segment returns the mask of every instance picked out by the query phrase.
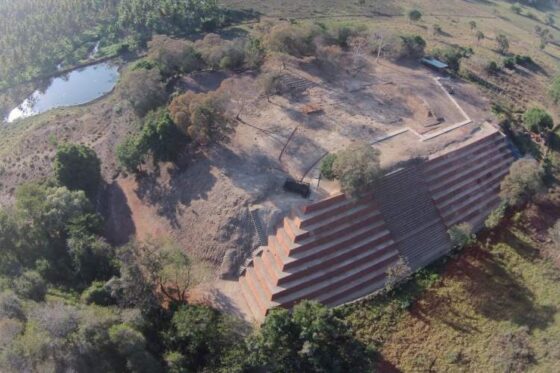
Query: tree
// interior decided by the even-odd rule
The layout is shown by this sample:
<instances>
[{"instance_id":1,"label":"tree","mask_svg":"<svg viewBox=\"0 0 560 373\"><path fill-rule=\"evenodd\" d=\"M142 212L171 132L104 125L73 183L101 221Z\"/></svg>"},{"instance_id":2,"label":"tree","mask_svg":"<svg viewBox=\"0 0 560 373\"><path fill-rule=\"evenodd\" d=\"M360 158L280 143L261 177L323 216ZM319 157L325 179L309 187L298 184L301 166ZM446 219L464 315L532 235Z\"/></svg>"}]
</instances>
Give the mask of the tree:
<instances>
[{"instance_id":1,"label":"tree","mask_svg":"<svg viewBox=\"0 0 560 373\"><path fill-rule=\"evenodd\" d=\"M477 31L476 34L477 44L479 44L481 40L485 39L485 34L481 31Z\"/></svg>"},{"instance_id":2,"label":"tree","mask_svg":"<svg viewBox=\"0 0 560 373\"><path fill-rule=\"evenodd\" d=\"M188 91L187 93L174 98L169 107L170 112L174 122L182 132L188 135L192 140L201 145L206 145L220 136L227 127L229 123L229 117L226 111L225 98L218 93L214 92L196 94Z\"/></svg>"},{"instance_id":3,"label":"tree","mask_svg":"<svg viewBox=\"0 0 560 373\"><path fill-rule=\"evenodd\" d=\"M334 310L312 301L303 301L295 306L291 315L286 309L274 309L267 317L259 332L248 339L248 364L255 369L271 372L336 372L359 371L371 371L371 361L363 345L354 339L345 323L337 317Z\"/></svg>"},{"instance_id":4,"label":"tree","mask_svg":"<svg viewBox=\"0 0 560 373\"><path fill-rule=\"evenodd\" d=\"M38 272L32 271L27 271L14 280L13 287L14 285L14 290L19 296L37 301L43 301L47 291L47 287L45 281Z\"/></svg>"},{"instance_id":5,"label":"tree","mask_svg":"<svg viewBox=\"0 0 560 373\"><path fill-rule=\"evenodd\" d=\"M554 103L559 104L560 102L560 75L555 77L550 87L549 91L549 95L554 102Z\"/></svg>"},{"instance_id":6,"label":"tree","mask_svg":"<svg viewBox=\"0 0 560 373\"><path fill-rule=\"evenodd\" d=\"M164 103L167 97L164 83L162 82L162 78L158 70L154 69L146 70L147 69L128 70L123 74L119 83L119 89L121 98L130 102L137 114L142 116L151 110Z\"/></svg>"},{"instance_id":7,"label":"tree","mask_svg":"<svg viewBox=\"0 0 560 373\"><path fill-rule=\"evenodd\" d=\"M422 17L422 13L418 10L417 9L413 9L408 12L408 17L411 21L415 22L419 21Z\"/></svg>"},{"instance_id":8,"label":"tree","mask_svg":"<svg viewBox=\"0 0 560 373\"><path fill-rule=\"evenodd\" d=\"M192 43L184 40L174 39L164 35L155 35L148 44L148 57L156 63L163 75L168 76L181 72L188 73L201 69L204 64L201 54L197 51Z\"/></svg>"},{"instance_id":9,"label":"tree","mask_svg":"<svg viewBox=\"0 0 560 373\"><path fill-rule=\"evenodd\" d=\"M322 176L329 180L334 180L335 176L333 169L333 165L337 157L336 154L331 153L331 154L326 155L321 164L320 170Z\"/></svg>"},{"instance_id":10,"label":"tree","mask_svg":"<svg viewBox=\"0 0 560 373\"><path fill-rule=\"evenodd\" d=\"M114 296L118 298L122 295L125 299L130 296L128 303L134 304L137 302L142 303L141 297L152 298L145 295L149 292L170 302L185 303L187 292L191 285L191 266L189 257L180 247L169 241L153 241L139 242L135 241L122 248L119 255L122 264L121 269L121 278L115 284L114 290L119 290Z\"/></svg>"},{"instance_id":11,"label":"tree","mask_svg":"<svg viewBox=\"0 0 560 373\"><path fill-rule=\"evenodd\" d=\"M506 54L509 49L509 41L507 37L503 34L499 34L496 38L496 40L498 47L498 51L502 54Z\"/></svg>"},{"instance_id":12,"label":"tree","mask_svg":"<svg viewBox=\"0 0 560 373\"><path fill-rule=\"evenodd\" d=\"M22 303L18 296L11 291L4 291L0 293L0 320L7 318L21 320L25 320L25 315Z\"/></svg>"},{"instance_id":13,"label":"tree","mask_svg":"<svg viewBox=\"0 0 560 373\"><path fill-rule=\"evenodd\" d=\"M433 31L433 35L435 36L439 35L443 33L443 31L442 27L438 24L433 24L432 27Z\"/></svg>"},{"instance_id":14,"label":"tree","mask_svg":"<svg viewBox=\"0 0 560 373\"><path fill-rule=\"evenodd\" d=\"M174 123L169 113L166 109L162 109L148 113L145 118L142 130L142 136L140 140L140 148L145 146L152 152L155 161L172 161L176 159L181 149L186 143L186 136L177 127Z\"/></svg>"},{"instance_id":15,"label":"tree","mask_svg":"<svg viewBox=\"0 0 560 373\"><path fill-rule=\"evenodd\" d=\"M513 12L519 15L522 13L522 10L520 6L516 4L512 4L511 7L510 7Z\"/></svg>"},{"instance_id":16,"label":"tree","mask_svg":"<svg viewBox=\"0 0 560 373\"><path fill-rule=\"evenodd\" d=\"M544 134L547 131L553 128L554 123L552 118L550 114L541 108L534 107L529 109L524 113L523 117L523 121L526 128L532 132Z\"/></svg>"},{"instance_id":17,"label":"tree","mask_svg":"<svg viewBox=\"0 0 560 373\"><path fill-rule=\"evenodd\" d=\"M116 152L117 160L120 166L129 172L137 172L140 165L143 163L147 156L148 152L148 148L140 133L125 137L124 141L117 145Z\"/></svg>"},{"instance_id":18,"label":"tree","mask_svg":"<svg viewBox=\"0 0 560 373\"><path fill-rule=\"evenodd\" d=\"M511 165L509 173L502 181L500 195L503 201L510 206L519 206L529 201L533 196L544 188L543 177L544 173L542 168L535 159L522 158Z\"/></svg>"},{"instance_id":19,"label":"tree","mask_svg":"<svg viewBox=\"0 0 560 373\"><path fill-rule=\"evenodd\" d=\"M231 324L228 317L211 308L200 305L182 305L175 312L171 320L171 327L167 332L165 338L167 346L171 349L167 355L168 359L181 361L184 367L188 367L193 371L200 371L204 370L215 371L219 365L221 357L240 337Z\"/></svg>"},{"instance_id":20,"label":"tree","mask_svg":"<svg viewBox=\"0 0 560 373\"><path fill-rule=\"evenodd\" d=\"M470 20L472 21L469 21L469 26L471 30L471 31L476 29L477 28L477 24L474 20Z\"/></svg>"},{"instance_id":21,"label":"tree","mask_svg":"<svg viewBox=\"0 0 560 373\"><path fill-rule=\"evenodd\" d=\"M342 190L352 196L358 195L367 191L371 186L381 175L381 171L379 159L380 152L367 143L360 143L349 146L348 148L337 153L335 161L333 163L333 172L336 177L341 183Z\"/></svg>"},{"instance_id":22,"label":"tree","mask_svg":"<svg viewBox=\"0 0 560 373\"><path fill-rule=\"evenodd\" d=\"M126 359L126 364L127 370L134 372L142 372L149 373L162 371L161 367L157 361L147 350L146 345L147 343L145 338L141 333L130 326L125 324L113 325L109 330L109 339L116 347L117 352Z\"/></svg>"},{"instance_id":23,"label":"tree","mask_svg":"<svg viewBox=\"0 0 560 373\"><path fill-rule=\"evenodd\" d=\"M454 248L458 249L462 249L474 243L476 239L475 235L473 234L473 230L472 226L468 223L461 223L452 227L448 230L448 234L450 238L452 244Z\"/></svg>"},{"instance_id":24,"label":"tree","mask_svg":"<svg viewBox=\"0 0 560 373\"><path fill-rule=\"evenodd\" d=\"M416 35L414 36L401 36L402 48L402 53L401 57L418 58L423 56L425 51L426 43L424 39L420 36Z\"/></svg>"},{"instance_id":25,"label":"tree","mask_svg":"<svg viewBox=\"0 0 560 373\"><path fill-rule=\"evenodd\" d=\"M73 191L78 190L82 190L90 196L96 191L102 179L101 174L101 163L94 150L84 145L78 144L64 144L58 146L53 165L55 177L60 184Z\"/></svg>"}]
</instances>

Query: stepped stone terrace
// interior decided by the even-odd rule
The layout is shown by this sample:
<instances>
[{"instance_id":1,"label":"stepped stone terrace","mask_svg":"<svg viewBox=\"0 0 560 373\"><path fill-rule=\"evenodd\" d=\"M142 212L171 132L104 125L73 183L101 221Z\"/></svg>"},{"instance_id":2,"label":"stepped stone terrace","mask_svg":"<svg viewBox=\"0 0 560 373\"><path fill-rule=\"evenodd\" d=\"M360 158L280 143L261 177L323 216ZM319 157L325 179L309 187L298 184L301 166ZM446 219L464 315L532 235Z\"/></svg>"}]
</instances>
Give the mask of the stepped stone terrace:
<instances>
[{"instance_id":1,"label":"stepped stone terrace","mask_svg":"<svg viewBox=\"0 0 560 373\"><path fill-rule=\"evenodd\" d=\"M499 205L499 185L515 158L511 147L504 134L486 123L478 134L465 141L453 143L427 156L420 155L393 165L383 178L374 186L369 194L355 200L337 192L325 197L318 195L315 202L297 206L283 220L276 232L268 237L267 244L257 250L243 268L239 283L242 294L255 319L262 320L269 310L278 306L289 308L303 299L313 299L329 306L336 306L360 299L384 288L387 270L402 257L414 272L446 254L452 249L447 230L458 223L468 222L476 229L481 227L488 213ZM390 141L377 143L382 152L391 148Z\"/></svg>"}]
</instances>

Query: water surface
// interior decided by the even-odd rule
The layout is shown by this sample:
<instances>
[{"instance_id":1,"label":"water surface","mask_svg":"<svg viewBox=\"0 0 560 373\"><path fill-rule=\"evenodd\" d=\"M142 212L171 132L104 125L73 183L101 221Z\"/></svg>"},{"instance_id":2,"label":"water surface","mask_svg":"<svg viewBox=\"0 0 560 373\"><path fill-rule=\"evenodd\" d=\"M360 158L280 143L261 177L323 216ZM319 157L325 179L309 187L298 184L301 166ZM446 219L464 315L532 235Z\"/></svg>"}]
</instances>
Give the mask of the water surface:
<instances>
[{"instance_id":1,"label":"water surface","mask_svg":"<svg viewBox=\"0 0 560 373\"><path fill-rule=\"evenodd\" d=\"M109 62L105 62L74 70L63 76L52 79L47 88L43 90L37 90L26 99L17 107L12 110L5 119L8 122L42 113L54 108L73 106L87 103L96 99L111 91L114 87L119 77L118 66Z\"/></svg>"}]
</instances>

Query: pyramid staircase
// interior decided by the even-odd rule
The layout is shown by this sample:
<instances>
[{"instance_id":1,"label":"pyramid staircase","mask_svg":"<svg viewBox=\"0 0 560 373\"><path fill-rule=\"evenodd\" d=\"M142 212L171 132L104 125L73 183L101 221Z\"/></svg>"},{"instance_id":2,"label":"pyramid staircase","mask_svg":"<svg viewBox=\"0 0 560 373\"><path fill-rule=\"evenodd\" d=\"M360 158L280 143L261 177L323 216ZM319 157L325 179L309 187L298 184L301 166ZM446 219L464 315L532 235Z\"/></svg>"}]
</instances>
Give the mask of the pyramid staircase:
<instances>
[{"instance_id":1,"label":"pyramid staircase","mask_svg":"<svg viewBox=\"0 0 560 373\"><path fill-rule=\"evenodd\" d=\"M371 194L355 199L339 194L309 205L296 208L274 235L268 237L267 245L259 248L243 269L239 280L242 293L256 319L261 320L271 308L279 306L289 308L303 299L314 299L328 306L336 306L359 299L383 288L387 271L402 255L412 269L416 270L445 255L452 247L447 234L449 227L467 221L476 228L480 227L488 213L499 204L499 184L508 171L514 157L504 136L497 131L488 136L443 154L408 163L404 168L394 171L382 178Z\"/></svg>"}]
</instances>

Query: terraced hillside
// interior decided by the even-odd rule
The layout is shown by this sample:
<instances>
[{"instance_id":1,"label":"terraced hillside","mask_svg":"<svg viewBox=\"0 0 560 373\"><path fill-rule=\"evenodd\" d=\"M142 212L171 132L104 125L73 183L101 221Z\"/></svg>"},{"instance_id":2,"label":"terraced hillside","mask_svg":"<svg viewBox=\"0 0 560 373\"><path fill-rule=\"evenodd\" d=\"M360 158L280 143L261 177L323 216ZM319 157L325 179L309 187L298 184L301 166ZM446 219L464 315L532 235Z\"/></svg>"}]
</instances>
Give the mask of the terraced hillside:
<instances>
[{"instance_id":1,"label":"terraced hillside","mask_svg":"<svg viewBox=\"0 0 560 373\"><path fill-rule=\"evenodd\" d=\"M254 316L260 320L271 308L279 306L289 308L302 299L314 299L329 306L335 306L356 300L382 289L386 285L387 270L402 257L414 272L445 254L452 248L446 230L463 221L479 228L489 212L499 204L499 185L514 158L504 135L495 131L489 135L441 154L436 154L425 160L414 160L385 176L374 189L372 194L353 200L341 193L310 205L295 209L291 217L286 217L274 236L269 236L267 246L259 248L240 279L241 290Z\"/></svg>"}]
</instances>

